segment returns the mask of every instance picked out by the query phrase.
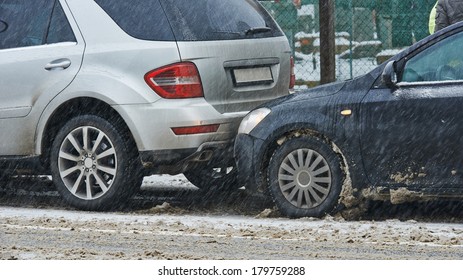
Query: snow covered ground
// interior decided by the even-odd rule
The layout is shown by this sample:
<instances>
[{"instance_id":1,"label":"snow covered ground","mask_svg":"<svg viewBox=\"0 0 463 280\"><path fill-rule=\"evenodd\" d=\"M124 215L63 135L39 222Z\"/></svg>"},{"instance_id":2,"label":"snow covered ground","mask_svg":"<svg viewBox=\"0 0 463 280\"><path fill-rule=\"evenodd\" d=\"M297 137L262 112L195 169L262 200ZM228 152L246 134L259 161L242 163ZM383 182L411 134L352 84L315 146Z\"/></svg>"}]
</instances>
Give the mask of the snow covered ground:
<instances>
[{"instance_id":1,"label":"snow covered ground","mask_svg":"<svg viewBox=\"0 0 463 280\"><path fill-rule=\"evenodd\" d=\"M127 207L120 211L100 213L77 211L67 208L47 181L22 183L14 182L20 189L0 188L0 259L463 259L463 230L461 204L435 209L417 203L403 208L386 204L372 210L370 216L359 221L346 221L340 215L321 219L289 219L282 217L272 207L272 203L239 190L232 194L209 196L199 191L182 176L153 176L145 178L142 190ZM382 215L374 215L374 211L380 211ZM419 215L413 211L425 212Z\"/></svg>"}]
</instances>

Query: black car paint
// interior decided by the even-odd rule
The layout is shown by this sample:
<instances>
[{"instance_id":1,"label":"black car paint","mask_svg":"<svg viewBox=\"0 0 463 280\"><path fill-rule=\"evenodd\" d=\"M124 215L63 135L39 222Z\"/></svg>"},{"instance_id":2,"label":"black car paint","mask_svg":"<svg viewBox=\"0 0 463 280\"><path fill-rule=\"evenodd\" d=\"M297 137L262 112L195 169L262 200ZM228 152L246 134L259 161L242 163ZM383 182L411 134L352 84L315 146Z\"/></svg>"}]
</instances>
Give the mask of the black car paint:
<instances>
[{"instance_id":1,"label":"black car paint","mask_svg":"<svg viewBox=\"0 0 463 280\"><path fill-rule=\"evenodd\" d=\"M428 184L432 186L452 185L462 183L460 175L451 176L452 170L462 171L461 161L462 157L459 147L463 144L460 136L463 129L463 111L463 94L456 91L462 85L448 84L437 88L424 85L416 87L412 90L406 87L397 88L393 93L386 89L374 89L366 96L360 113L362 126L362 155L366 173L372 185L390 185L395 182L393 175L415 174L413 180L409 180L408 184L418 188Z\"/></svg>"},{"instance_id":2,"label":"black car paint","mask_svg":"<svg viewBox=\"0 0 463 280\"><path fill-rule=\"evenodd\" d=\"M235 156L242 183L251 188L261 188L264 184L264 170L278 139L293 131L312 131L336 144L346 158L353 186L357 188L372 187L397 188L402 186L425 193L434 194L463 194L461 186L463 166L461 149L463 140L460 136L463 129L463 105L463 93L457 93L462 84L454 83L444 84L438 89L424 85L413 91L408 86L386 87L381 81L381 74L388 61L369 73L353 80L318 87L272 101L260 107L271 108L271 112L249 135L239 134L235 142ZM462 30L463 22L442 30L424 39L390 59L397 62L398 76L403 75L400 71L407 60L418 52L437 42ZM341 110L351 109L352 114L348 116L341 115ZM453 98L450 103L447 98Z\"/></svg>"}]
</instances>

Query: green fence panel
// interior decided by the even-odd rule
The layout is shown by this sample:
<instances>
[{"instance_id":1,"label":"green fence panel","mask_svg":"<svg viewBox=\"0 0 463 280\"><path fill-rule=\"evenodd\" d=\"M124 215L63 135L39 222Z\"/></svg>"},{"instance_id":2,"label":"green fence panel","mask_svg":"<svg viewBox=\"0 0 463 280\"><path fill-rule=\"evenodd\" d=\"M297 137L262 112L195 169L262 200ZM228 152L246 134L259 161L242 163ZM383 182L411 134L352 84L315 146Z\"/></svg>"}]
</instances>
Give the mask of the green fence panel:
<instances>
[{"instance_id":1,"label":"green fence panel","mask_svg":"<svg viewBox=\"0 0 463 280\"><path fill-rule=\"evenodd\" d=\"M428 35L428 24L429 14L436 0L335 0L336 79L341 80L350 79L368 72L396 53ZM259 1L276 20L286 35L292 48L296 63L295 68L298 89L318 85L320 78L319 0L300 0L301 5L297 7L292 0Z\"/></svg>"}]
</instances>

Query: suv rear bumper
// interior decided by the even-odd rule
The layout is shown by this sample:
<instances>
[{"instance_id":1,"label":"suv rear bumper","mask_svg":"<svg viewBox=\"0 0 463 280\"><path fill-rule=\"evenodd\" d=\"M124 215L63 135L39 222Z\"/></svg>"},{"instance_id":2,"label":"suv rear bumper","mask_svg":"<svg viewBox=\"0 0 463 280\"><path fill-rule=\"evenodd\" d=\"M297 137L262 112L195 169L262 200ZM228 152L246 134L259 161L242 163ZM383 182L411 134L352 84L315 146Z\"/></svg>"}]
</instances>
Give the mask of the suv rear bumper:
<instances>
[{"instance_id":1,"label":"suv rear bumper","mask_svg":"<svg viewBox=\"0 0 463 280\"><path fill-rule=\"evenodd\" d=\"M217 111L203 98L195 98L193 99L180 99L172 100L162 99L154 103L129 105L116 105L112 107L119 112L119 113L125 121L132 134L140 152L152 151L194 149L195 150L205 143L213 142L232 141L236 135L239 124L247 112L228 113L222 114ZM183 135L176 135L171 128L201 126L204 125L219 125L217 132Z\"/></svg>"},{"instance_id":2,"label":"suv rear bumper","mask_svg":"<svg viewBox=\"0 0 463 280\"><path fill-rule=\"evenodd\" d=\"M174 174L181 173L193 164L203 163L217 159L222 161L226 160L232 162L233 158L233 144L240 122L247 112L227 113L221 114L202 98L191 99L161 100L154 103L147 104L121 105L113 106L123 118L131 131L138 148L144 168L155 173L165 173ZM182 135L176 135L171 128L219 124L217 132Z\"/></svg>"}]
</instances>

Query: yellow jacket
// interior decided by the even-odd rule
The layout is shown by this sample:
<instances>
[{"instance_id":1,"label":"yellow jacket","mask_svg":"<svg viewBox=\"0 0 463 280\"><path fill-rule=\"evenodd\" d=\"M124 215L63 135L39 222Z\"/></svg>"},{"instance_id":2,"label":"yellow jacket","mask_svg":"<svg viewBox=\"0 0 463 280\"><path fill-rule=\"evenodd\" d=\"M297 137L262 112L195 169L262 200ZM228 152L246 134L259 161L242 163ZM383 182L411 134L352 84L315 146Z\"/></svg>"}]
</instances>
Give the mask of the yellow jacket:
<instances>
[{"instance_id":1,"label":"yellow jacket","mask_svg":"<svg viewBox=\"0 0 463 280\"><path fill-rule=\"evenodd\" d=\"M433 7L430 13L429 18L429 33L432 34L435 32L436 20L436 9L438 2L436 2L436 3Z\"/></svg>"}]
</instances>

